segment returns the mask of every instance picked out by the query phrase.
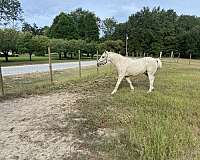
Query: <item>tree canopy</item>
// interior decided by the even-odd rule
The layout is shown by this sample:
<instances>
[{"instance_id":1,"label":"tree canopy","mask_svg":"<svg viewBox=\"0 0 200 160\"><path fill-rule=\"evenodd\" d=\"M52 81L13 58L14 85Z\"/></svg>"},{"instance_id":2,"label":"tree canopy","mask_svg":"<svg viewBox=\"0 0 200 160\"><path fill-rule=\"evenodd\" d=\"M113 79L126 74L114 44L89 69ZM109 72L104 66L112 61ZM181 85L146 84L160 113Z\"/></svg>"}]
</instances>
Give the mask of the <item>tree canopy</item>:
<instances>
[{"instance_id":1,"label":"tree canopy","mask_svg":"<svg viewBox=\"0 0 200 160\"><path fill-rule=\"evenodd\" d=\"M159 54L160 50L165 54L169 54L173 51L176 52L180 52L182 56L188 56L189 53L196 54L198 53L200 56L199 43L200 36L199 35L200 19L194 16L184 15L178 16L174 10L168 10L160 9L160 7L151 9L147 8L149 7L145 7L140 11L135 13L130 16L127 22L118 24L117 25L112 37L114 39L120 39L124 41L125 37L125 33L128 32L129 37L128 44L128 48L129 52L147 52L151 54Z\"/></svg>"},{"instance_id":2,"label":"tree canopy","mask_svg":"<svg viewBox=\"0 0 200 160\"><path fill-rule=\"evenodd\" d=\"M114 17L110 18L106 18L106 19L102 21L102 30L104 34L104 38L107 39L112 38L110 37L114 34L117 22L114 18Z\"/></svg>"},{"instance_id":3,"label":"tree canopy","mask_svg":"<svg viewBox=\"0 0 200 160\"><path fill-rule=\"evenodd\" d=\"M52 25L51 26L49 32L50 37L56 38L75 39L81 39L90 41L93 40L98 40L99 38L98 18L96 17L94 13L87 11L83 10L80 8L68 14L66 13L61 13L57 16L55 18Z\"/></svg>"},{"instance_id":4,"label":"tree canopy","mask_svg":"<svg viewBox=\"0 0 200 160\"><path fill-rule=\"evenodd\" d=\"M22 18L23 11L21 7L21 4L19 0L1 0L0 3L0 25L5 25L3 26L11 25L13 29L14 27L15 29L16 24L14 23L17 21L23 21L23 16Z\"/></svg>"}]
</instances>

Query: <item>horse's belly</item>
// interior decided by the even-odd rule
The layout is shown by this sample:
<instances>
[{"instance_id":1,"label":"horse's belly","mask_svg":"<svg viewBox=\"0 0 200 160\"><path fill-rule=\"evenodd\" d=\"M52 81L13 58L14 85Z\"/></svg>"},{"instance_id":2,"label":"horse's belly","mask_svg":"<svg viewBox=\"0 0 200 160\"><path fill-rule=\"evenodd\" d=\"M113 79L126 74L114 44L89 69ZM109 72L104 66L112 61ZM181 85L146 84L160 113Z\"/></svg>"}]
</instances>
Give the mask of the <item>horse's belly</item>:
<instances>
[{"instance_id":1,"label":"horse's belly","mask_svg":"<svg viewBox=\"0 0 200 160\"><path fill-rule=\"evenodd\" d=\"M134 67L136 66L133 67L131 66L127 68L126 76L135 76L139 74L144 74L142 73L146 72L146 68L143 66Z\"/></svg>"}]
</instances>

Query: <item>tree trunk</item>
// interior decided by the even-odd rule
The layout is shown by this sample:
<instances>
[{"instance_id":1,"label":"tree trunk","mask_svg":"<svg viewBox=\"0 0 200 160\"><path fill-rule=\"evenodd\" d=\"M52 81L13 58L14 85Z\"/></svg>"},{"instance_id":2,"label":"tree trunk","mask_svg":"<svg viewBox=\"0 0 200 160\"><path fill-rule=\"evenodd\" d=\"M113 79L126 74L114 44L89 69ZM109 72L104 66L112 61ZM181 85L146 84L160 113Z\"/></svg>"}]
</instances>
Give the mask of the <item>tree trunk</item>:
<instances>
[{"instance_id":1,"label":"tree trunk","mask_svg":"<svg viewBox=\"0 0 200 160\"><path fill-rule=\"evenodd\" d=\"M59 60L61 60L61 53L59 53Z\"/></svg>"},{"instance_id":2,"label":"tree trunk","mask_svg":"<svg viewBox=\"0 0 200 160\"><path fill-rule=\"evenodd\" d=\"M71 60L73 57L73 53L71 53Z\"/></svg>"},{"instance_id":3,"label":"tree trunk","mask_svg":"<svg viewBox=\"0 0 200 160\"><path fill-rule=\"evenodd\" d=\"M6 62L8 62L8 52L6 52L8 51L4 52L4 54Z\"/></svg>"},{"instance_id":4,"label":"tree trunk","mask_svg":"<svg viewBox=\"0 0 200 160\"><path fill-rule=\"evenodd\" d=\"M94 55L95 54L91 54L91 59L93 59Z\"/></svg>"},{"instance_id":5,"label":"tree trunk","mask_svg":"<svg viewBox=\"0 0 200 160\"><path fill-rule=\"evenodd\" d=\"M30 59L28 60L32 61L32 53L29 53L29 57Z\"/></svg>"},{"instance_id":6,"label":"tree trunk","mask_svg":"<svg viewBox=\"0 0 200 160\"><path fill-rule=\"evenodd\" d=\"M67 58L67 53L64 53L64 58Z\"/></svg>"}]
</instances>

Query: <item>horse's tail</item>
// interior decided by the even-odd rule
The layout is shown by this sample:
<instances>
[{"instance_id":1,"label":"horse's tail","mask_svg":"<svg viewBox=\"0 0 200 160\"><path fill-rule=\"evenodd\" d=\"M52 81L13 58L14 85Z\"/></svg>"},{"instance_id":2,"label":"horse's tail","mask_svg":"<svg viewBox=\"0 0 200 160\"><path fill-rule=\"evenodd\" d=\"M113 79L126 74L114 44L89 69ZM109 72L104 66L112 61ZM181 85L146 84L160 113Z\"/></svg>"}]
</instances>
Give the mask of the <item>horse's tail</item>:
<instances>
[{"instance_id":1,"label":"horse's tail","mask_svg":"<svg viewBox=\"0 0 200 160\"><path fill-rule=\"evenodd\" d=\"M156 60L158 65L158 68L162 68L162 63L160 59L161 58L157 58Z\"/></svg>"}]
</instances>

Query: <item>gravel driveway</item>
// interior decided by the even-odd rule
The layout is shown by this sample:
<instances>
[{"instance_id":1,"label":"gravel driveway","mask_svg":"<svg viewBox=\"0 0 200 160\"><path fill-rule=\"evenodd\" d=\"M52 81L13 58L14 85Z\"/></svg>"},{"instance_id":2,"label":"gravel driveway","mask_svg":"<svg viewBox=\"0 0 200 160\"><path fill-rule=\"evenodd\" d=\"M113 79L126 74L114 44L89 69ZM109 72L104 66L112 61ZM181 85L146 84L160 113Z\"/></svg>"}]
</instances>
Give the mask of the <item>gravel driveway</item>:
<instances>
[{"instance_id":1,"label":"gravel driveway","mask_svg":"<svg viewBox=\"0 0 200 160\"><path fill-rule=\"evenodd\" d=\"M24 160L47 160L54 159L58 160L63 159L70 159L70 154L75 152L76 148L74 144L78 141L73 134L73 126L69 126L67 119L67 115L71 112L76 112L73 108L74 105L79 96L63 92L64 93L56 93L48 95L30 97L4 101L5 102L0 103L0 160L11 160L15 159Z\"/></svg>"}]
</instances>

